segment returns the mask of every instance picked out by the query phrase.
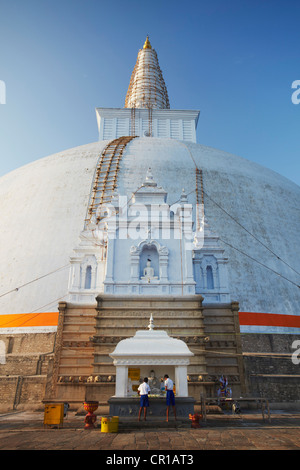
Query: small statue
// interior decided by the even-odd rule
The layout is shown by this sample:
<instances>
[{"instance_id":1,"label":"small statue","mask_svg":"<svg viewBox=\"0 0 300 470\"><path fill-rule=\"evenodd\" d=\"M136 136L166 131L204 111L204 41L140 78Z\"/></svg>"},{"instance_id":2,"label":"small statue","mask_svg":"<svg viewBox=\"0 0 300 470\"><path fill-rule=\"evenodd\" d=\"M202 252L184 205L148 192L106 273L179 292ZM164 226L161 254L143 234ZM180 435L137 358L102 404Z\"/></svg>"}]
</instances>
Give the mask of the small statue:
<instances>
[{"instance_id":1,"label":"small statue","mask_svg":"<svg viewBox=\"0 0 300 470\"><path fill-rule=\"evenodd\" d=\"M133 396L134 392L133 394L132 382L131 378L128 378L127 394L127 396Z\"/></svg>"},{"instance_id":2,"label":"small statue","mask_svg":"<svg viewBox=\"0 0 300 470\"><path fill-rule=\"evenodd\" d=\"M147 260L146 266L143 271L143 275L141 278L142 280L146 280L148 281L154 279L158 279L158 277L156 276L154 276L154 270L152 266L151 265L151 261L152 260L148 259Z\"/></svg>"},{"instance_id":3,"label":"small statue","mask_svg":"<svg viewBox=\"0 0 300 470\"><path fill-rule=\"evenodd\" d=\"M151 370L149 374L148 381L149 387L150 385L151 394L160 394L161 390L160 389L160 383L156 376L155 375L155 371L153 370Z\"/></svg>"}]
</instances>

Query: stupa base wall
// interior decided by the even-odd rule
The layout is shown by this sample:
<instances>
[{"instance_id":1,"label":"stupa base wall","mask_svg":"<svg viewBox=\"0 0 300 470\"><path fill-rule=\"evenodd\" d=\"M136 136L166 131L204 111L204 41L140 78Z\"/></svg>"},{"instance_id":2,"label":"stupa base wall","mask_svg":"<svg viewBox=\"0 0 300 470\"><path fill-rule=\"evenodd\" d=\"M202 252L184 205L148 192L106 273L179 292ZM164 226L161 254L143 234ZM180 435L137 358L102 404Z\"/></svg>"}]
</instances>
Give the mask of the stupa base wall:
<instances>
[{"instance_id":1,"label":"stupa base wall","mask_svg":"<svg viewBox=\"0 0 300 470\"><path fill-rule=\"evenodd\" d=\"M69 402L71 409L78 409L86 398L86 389L97 387L97 394L95 398L106 410L102 412L108 414L107 400L115 394L115 369L111 360L106 360L113 349L120 340L135 333L136 327L141 328L149 319L149 312L153 312L156 323L176 337L186 340L188 345L196 355L188 369L188 395L195 398L196 405L200 403L201 395L216 396L219 385L219 378L222 373L226 375L234 397L244 396L253 397L265 396L269 401L270 408L291 409L300 409L299 364L293 364L292 355L297 351L293 346L294 341L300 339L298 335L286 334L238 333L237 329L233 329L232 310L223 306L206 306L202 309L204 320L204 328L203 335L209 338L208 343L202 343L200 334L195 335L195 328L201 324L201 310L196 305L188 308L182 302L160 302L160 308L144 300L136 306L131 302L113 305L108 302L103 305L96 320L97 310L93 307L66 304L61 310L61 318L57 333L19 334L2 335L1 339L5 342L6 352L5 363L0 364L0 372L1 412L25 409L42 409L46 401ZM90 341L94 334L97 320L100 324L101 334L97 343ZM242 380L239 372L243 366L245 390L240 390ZM95 374L93 361L94 357L99 360L95 365L102 368ZM53 353L54 343L59 350ZM241 345L235 343L239 337ZM99 356L93 356L95 349Z\"/></svg>"},{"instance_id":2,"label":"stupa base wall","mask_svg":"<svg viewBox=\"0 0 300 470\"><path fill-rule=\"evenodd\" d=\"M299 341L299 335L293 334L261 334L249 333L247 334L241 334L241 338L243 351L243 359L245 371L245 375L249 396L263 396L269 398L270 402L279 403L281 408L299 409L300 403L300 377L297 351L295 347L295 341Z\"/></svg>"}]
</instances>

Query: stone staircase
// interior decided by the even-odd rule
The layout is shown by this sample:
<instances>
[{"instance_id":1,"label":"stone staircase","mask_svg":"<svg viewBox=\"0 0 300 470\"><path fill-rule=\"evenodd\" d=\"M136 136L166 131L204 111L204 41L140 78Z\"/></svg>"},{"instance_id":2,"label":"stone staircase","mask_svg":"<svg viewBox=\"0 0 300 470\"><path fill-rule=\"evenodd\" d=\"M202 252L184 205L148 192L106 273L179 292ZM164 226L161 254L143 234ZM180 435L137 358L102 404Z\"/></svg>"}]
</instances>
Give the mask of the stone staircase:
<instances>
[{"instance_id":1,"label":"stone staircase","mask_svg":"<svg viewBox=\"0 0 300 470\"><path fill-rule=\"evenodd\" d=\"M48 372L48 382L47 391L43 402L67 402L72 406L78 407L85 400L85 387L87 382L93 371L93 356L94 348L91 339L95 332L95 317L96 313L95 306L81 306L69 304L62 302L59 305L59 319L53 363L53 367Z\"/></svg>"},{"instance_id":2,"label":"stone staircase","mask_svg":"<svg viewBox=\"0 0 300 470\"><path fill-rule=\"evenodd\" d=\"M197 378L191 385L189 392L193 396L193 389L196 384L202 389L205 385L206 369L204 337L205 337L200 295L189 298L159 298L155 300L144 297L140 298L121 298L104 296L98 299L96 325L96 333L93 340L95 349L94 362L94 373L99 391L100 403L104 405L114 393L115 383L115 368L109 354L113 352L118 342L123 339L134 336L137 330L147 329L151 313L153 317L155 329L165 331L171 336L185 341L194 355L188 368L189 375ZM201 383L197 380L201 375Z\"/></svg>"}]
</instances>

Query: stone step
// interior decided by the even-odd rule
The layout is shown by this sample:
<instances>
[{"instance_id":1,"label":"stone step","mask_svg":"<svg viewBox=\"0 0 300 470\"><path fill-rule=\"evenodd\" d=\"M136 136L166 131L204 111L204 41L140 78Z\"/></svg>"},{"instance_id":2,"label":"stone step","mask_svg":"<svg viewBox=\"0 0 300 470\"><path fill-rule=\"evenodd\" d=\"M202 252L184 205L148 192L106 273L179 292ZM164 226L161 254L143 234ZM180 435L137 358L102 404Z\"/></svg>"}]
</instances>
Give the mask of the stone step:
<instances>
[{"instance_id":1,"label":"stone step","mask_svg":"<svg viewBox=\"0 0 300 470\"><path fill-rule=\"evenodd\" d=\"M195 298L185 299L183 301L181 297L149 297L145 296L132 298L124 298L113 296L109 298L106 294L106 298L102 298L99 309L100 313L104 310L111 310L115 311L120 309L124 310L147 311L159 311L168 310L173 311L178 310L182 310L186 311L190 310L199 311L200 301L201 296L199 296L199 300Z\"/></svg>"},{"instance_id":2,"label":"stone step","mask_svg":"<svg viewBox=\"0 0 300 470\"><path fill-rule=\"evenodd\" d=\"M60 368L61 367L67 367L71 368L84 367L88 368L92 365L93 359L93 358L82 359L80 358L72 358L64 359L66 358L61 358Z\"/></svg>"},{"instance_id":3,"label":"stone step","mask_svg":"<svg viewBox=\"0 0 300 470\"><path fill-rule=\"evenodd\" d=\"M99 375L97 374L102 374L115 375L116 371L112 363L111 365L94 363L93 365L94 367L94 374Z\"/></svg>"},{"instance_id":4,"label":"stone step","mask_svg":"<svg viewBox=\"0 0 300 470\"><path fill-rule=\"evenodd\" d=\"M120 334L123 336L131 337L135 335L136 332L139 328L124 325L108 326L102 327L100 324L96 329L96 336L100 330L102 334L104 333L111 336ZM165 331L171 336L176 336L191 335L191 328L180 326L172 325L174 326L166 325L165 328L158 328ZM204 328L198 327L193 327L192 329L194 336L204 336Z\"/></svg>"},{"instance_id":5,"label":"stone step","mask_svg":"<svg viewBox=\"0 0 300 470\"><path fill-rule=\"evenodd\" d=\"M84 365L83 366L73 365L64 365L60 364L59 369L59 374L57 375L64 375L75 376L73 375L80 376L91 375L93 372L93 367Z\"/></svg>"},{"instance_id":6,"label":"stone step","mask_svg":"<svg viewBox=\"0 0 300 470\"><path fill-rule=\"evenodd\" d=\"M85 333L91 335L95 332L93 325L91 325L87 323L78 323L80 322L72 323L68 323L68 322L64 324L64 334L72 332L73 333L81 333L79 334Z\"/></svg>"},{"instance_id":7,"label":"stone step","mask_svg":"<svg viewBox=\"0 0 300 470\"><path fill-rule=\"evenodd\" d=\"M120 341L129 337L125 335L111 334L105 334L108 332L104 331L103 334L97 334L93 335L94 342L98 345L116 345ZM171 335L173 338L183 340L191 347L194 345L198 347L204 347L204 343L206 343L205 339L207 338L207 335L205 334L198 335L194 333L194 328L193 332L188 334L183 335L179 334L175 335Z\"/></svg>"},{"instance_id":8,"label":"stone step","mask_svg":"<svg viewBox=\"0 0 300 470\"><path fill-rule=\"evenodd\" d=\"M230 331L223 331L221 326L219 330L213 329L214 330L209 330L205 329L205 335L209 338L209 342L218 341L230 341L234 342L236 341L236 337L234 332Z\"/></svg>"},{"instance_id":9,"label":"stone step","mask_svg":"<svg viewBox=\"0 0 300 470\"><path fill-rule=\"evenodd\" d=\"M214 308L210 308L207 306L203 308L203 314L206 320L207 319L211 317L220 317L218 318L227 317L232 317L232 313L230 309L222 309L222 310Z\"/></svg>"},{"instance_id":10,"label":"stone step","mask_svg":"<svg viewBox=\"0 0 300 470\"><path fill-rule=\"evenodd\" d=\"M95 314L90 316L74 315L66 314L64 318L64 324L73 323L87 324L92 325L95 323L95 319L96 315Z\"/></svg>"},{"instance_id":11,"label":"stone step","mask_svg":"<svg viewBox=\"0 0 300 470\"><path fill-rule=\"evenodd\" d=\"M139 318L149 323L150 316L152 315L154 321L161 318L179 318L182 316L195 319L200 318L204 318L201 312L196 310L180 309L175 310L165 309L153 309L152 307L147 310L139 309L122 310L122 309L101 310L96 316L96 318L114 317L129 318L136 317L134 318Z\"/></svg>"},{"instance_id":12,"label":"stone step","mask_svg":"<svg viewBox=\"0 0 300 470\"><path fill-rule=\"evenodd\" d=\"M93 331L85 332L87 331L64 331L63 336L63 342L74 342L83 341L87 342L89 341L91 337L93 337L95 332Z\"/></svg>"},{"instance_id":13,"label":"stone step","mask_svg":"<svg viewBox=\"0 0 300 470\"><path fill-rule=\"evenodd\" d=\"M146 320L136 317L115 317L113 318L107 317L97 321L96 327L104 328L109 327L119 326L121 321L123 325L133 325L134 323L135 328L142 329L142 330L147 329L149 319L145 321ZM177 327L194 328L198 328L205 329L200 323L199 319L192 318L190 317L186 318L181 316L180 318L168 318L164 317L155 319L155 329L160 330L168 328L175 323Z\"/></svg>"}]
</instances>

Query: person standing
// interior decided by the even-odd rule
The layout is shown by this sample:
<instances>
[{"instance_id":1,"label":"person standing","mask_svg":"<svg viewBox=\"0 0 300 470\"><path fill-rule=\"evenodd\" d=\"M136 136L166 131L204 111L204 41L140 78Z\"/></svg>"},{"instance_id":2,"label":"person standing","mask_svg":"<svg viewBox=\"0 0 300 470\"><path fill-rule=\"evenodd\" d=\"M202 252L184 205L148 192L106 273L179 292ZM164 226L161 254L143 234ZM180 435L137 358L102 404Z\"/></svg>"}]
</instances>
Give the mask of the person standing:
<instances>
[{"instance_id":1,"label":"person standing","mask_svg":"<svg viewBox=\"0 0 300 470\"><path fill-rule=\"evenodd\" d=\"M140 406L138 418L138 421L140 421L141 413L142 413L142 409L144 409L144 419L146 422L147 407L149 407L149 402L148 395L151 391L149 386L148 383L148 379L146 376L143 383L138 387L138 392L140 396Z\"/></svg>"},{"instance_id":2,"label":"person standing","mask_svg":"<svg viewBox=\"0 0 300 470\"><path fill-rule=\"evenodd\" d=\"M173 390L174 385L172 380L171 380L167 374L166 373L164 377L165 381L166 399L167 410L166 413L166 420L168 423L169 417L169 409L171 405L172 407L175 419L176 421L176 413L175 398Z\"/></svg>"}]
</instances>

